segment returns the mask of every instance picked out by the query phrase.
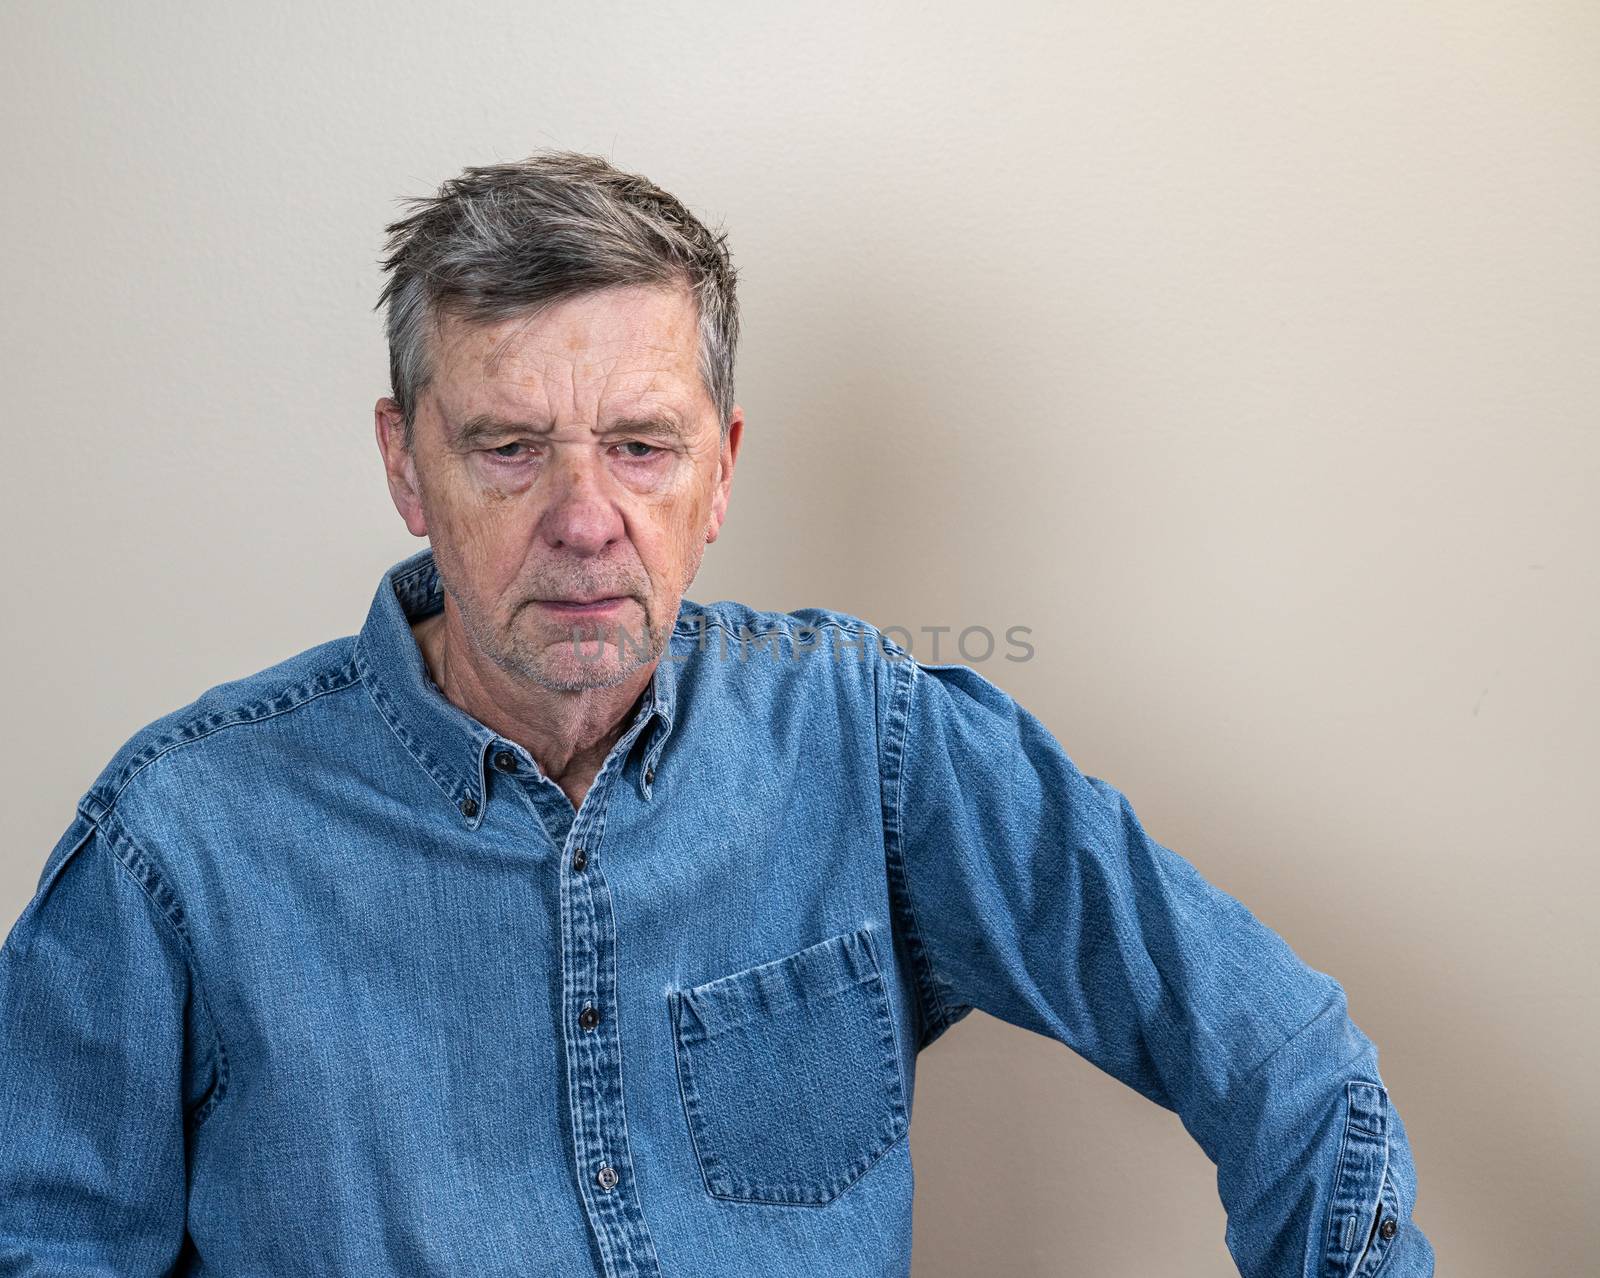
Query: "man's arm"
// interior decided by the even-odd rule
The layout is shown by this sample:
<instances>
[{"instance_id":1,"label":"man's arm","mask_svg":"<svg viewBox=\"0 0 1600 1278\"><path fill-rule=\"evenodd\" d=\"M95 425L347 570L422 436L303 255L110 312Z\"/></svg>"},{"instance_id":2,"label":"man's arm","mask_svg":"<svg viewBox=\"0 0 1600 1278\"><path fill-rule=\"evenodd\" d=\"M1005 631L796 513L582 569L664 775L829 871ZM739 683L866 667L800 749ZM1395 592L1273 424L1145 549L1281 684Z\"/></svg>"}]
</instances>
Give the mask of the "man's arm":
<instances>
[{"instance_id":1,"label":"man's arm","mask_svg":"<svg viewBox=\"0 0 1600 1278\"><path fill-rule=\"evenodd\" d=\"M1378 1073L1376 1047L1347 1017L1344 991L1332 978L1307 966L1238 901L1204 881L1188 862L1147 835L1122 793L1081 772L1041 722L977 672L959 665L926 665L904 658L884 665L884 799L888 861L921 987L924 1045L974 1005L1004 1021L1056 1039L1156 1103L1173 1110L1216 1167L1229 1250L1245 1278L1422 1278L1433 1273L1433 1248L1411 1219L1416 1176L1404 1128Z\"/></svg>"},{"instance_id":2,"label":"man's arm","mask_svg":"<svg viewBox=\"0 0 1600 1278\"><path fill-rule=\"evenodd\" d=\"M123 833L103 831L80 812L49 857L36 890L0 951L0 1276L157 1275L172 1273L183 1245L186 1219L185 1137L211 1109L194 1104L199 1093L216 1097L213 1043L191 979L177 913L153 867Z\"/></svg>"}]
</instances>

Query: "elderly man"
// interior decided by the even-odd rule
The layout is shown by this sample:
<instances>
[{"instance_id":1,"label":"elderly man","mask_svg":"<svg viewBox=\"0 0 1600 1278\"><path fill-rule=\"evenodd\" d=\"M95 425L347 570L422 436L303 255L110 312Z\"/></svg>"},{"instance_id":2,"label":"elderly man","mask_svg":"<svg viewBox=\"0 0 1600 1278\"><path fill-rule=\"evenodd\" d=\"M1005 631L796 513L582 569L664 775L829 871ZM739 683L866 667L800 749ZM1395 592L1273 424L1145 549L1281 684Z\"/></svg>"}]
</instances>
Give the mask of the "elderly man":
<instances>
[{"instance_id":1,"label":"elderly man","mask_svg":"<svg viewBox=\"0 0 1600 1278\"><path fill-rule=\"evenodd\" d=\"M734 399L735 275L724 244L669 194L594 157L547 152L516 164L470 168L390 228L386 304L393 393L375 405L376 438L395 507L426 548L384 574L362 629L204 694L133 734L86 791L0 954L0 1274L445 1275L877 1276L909 1272L913 1175L907 1137L918 1053L974 1007L1059 1041L1178 1116L1218 1169L1230 1253L1249 1278L1429 1275L1434 1253L1410 1217L1417 1185L1405 1131L1340 987L1144 830L1122 793L1079 770L1040 722L970 667L922 663L864 620L834 611L769 612L684 598L724 518L745 421Z\"/></svg>"}]
</instances>

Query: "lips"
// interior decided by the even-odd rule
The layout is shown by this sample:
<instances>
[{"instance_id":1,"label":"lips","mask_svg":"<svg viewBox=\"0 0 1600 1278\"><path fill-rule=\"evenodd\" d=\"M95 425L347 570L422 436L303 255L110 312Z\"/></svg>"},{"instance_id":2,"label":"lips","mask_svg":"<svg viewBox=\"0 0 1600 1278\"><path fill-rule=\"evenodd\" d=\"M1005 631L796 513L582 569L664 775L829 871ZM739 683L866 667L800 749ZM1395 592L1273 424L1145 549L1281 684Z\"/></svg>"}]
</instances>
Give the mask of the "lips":
<instances>
[{"instance_id":1,"label":"lips","mask_svg":"<svg viewBox=\"0 0 1600 1278\"><path fill-rule=\"evenodd\" d=\"M615 614L631 597L625 596L606 596L583 600L550 599L533 601L540 607L558 616L573 618L599 618Z\"/></svg>"}]
</instances>

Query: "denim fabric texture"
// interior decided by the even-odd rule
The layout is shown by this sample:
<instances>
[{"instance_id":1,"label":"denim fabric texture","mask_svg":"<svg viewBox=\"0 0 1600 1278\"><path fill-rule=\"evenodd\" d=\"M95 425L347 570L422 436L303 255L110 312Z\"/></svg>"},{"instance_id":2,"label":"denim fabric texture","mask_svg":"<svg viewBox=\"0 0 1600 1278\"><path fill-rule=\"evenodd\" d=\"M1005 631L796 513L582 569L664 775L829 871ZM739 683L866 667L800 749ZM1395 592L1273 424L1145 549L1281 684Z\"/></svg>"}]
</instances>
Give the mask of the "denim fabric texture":
<instances>
[{"instance_id":1,"label":"denim fabric texture","mask_svg":"<svg viewBox=\"0 0 1600 1278\"><path fill-rule=\"evenodd\" d=\"M682 603L670 646L578 811L525 750L450 704L430 678L408 624L443 605L429 549L385 573L362 630L205 693L133 734L88 788L0 951L0 1275L591 1275L684 1278L879 1278L910 1273L913 1178L908 1136L918 1053L974 1008L1059 1041L1177 1116L1215 1165L1230 1252L1246 1278L1425 1278L1434 1252L1411 1218L1417 1183L1407 1136L1340 986L1144 830L1122 793L1079 770L1041 722L973 668L919 662L862 620L823 608L763 613L733 602Z\"/></svg>"}]
</instances>

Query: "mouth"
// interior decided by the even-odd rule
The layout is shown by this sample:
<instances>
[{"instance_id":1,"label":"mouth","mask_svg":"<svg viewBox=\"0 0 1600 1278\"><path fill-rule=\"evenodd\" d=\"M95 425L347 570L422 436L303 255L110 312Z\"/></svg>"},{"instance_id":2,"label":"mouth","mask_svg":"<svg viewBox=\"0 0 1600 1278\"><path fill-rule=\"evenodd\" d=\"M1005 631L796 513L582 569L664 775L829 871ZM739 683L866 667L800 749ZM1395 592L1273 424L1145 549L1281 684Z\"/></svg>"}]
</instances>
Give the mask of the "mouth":
<instances>
[{"instance_id":1,"label":"mouth","mask_svg":"<svg viewBox=\"0 0 1600 1278\"><path fill-rule=\"evenodd\" d=\"M558 616L571 617L594 616L606 615L618 609L628 601L629 596L609 596L586 600L534 600L536 605Z\"/></svg>"}]
</instances>

